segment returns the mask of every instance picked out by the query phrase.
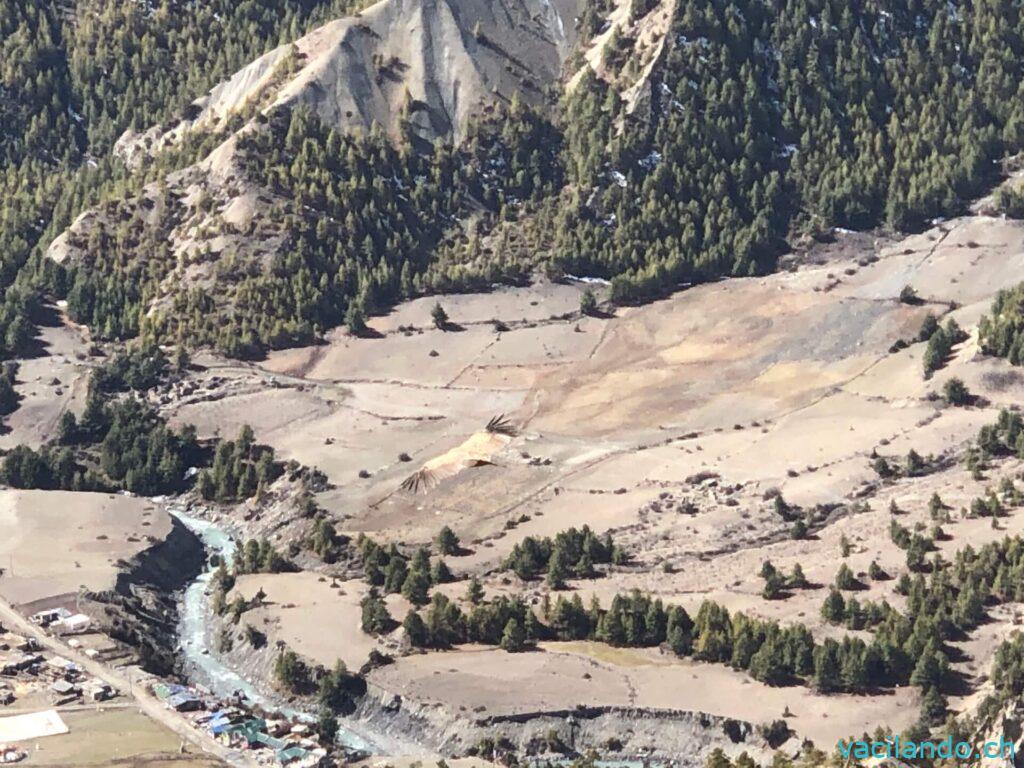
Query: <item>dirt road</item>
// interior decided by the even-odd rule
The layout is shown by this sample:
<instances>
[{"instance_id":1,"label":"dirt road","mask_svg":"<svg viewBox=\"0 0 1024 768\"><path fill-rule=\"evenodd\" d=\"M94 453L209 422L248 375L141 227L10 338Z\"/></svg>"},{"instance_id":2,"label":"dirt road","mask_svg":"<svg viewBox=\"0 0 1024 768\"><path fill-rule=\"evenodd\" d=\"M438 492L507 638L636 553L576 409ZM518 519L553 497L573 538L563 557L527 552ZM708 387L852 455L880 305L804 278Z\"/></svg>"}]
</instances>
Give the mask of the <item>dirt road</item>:
<instances>
[{"instance_id":1,"label":"dirt road","mask_svg":"<svg viewBox=\"0 0 1024 768\"><path fill-rule=\"evenodd\" d=\"M227 748L205 733L193 727L191 723L177 713L166 708L162 703L146 690L145 686L133 681L130 671L117 670L100 663L44 632L41 628L27 620L4 599L0 597L0 621L24 636L36 639L42 647L77 664L90 674L102 680L120 692L134 700L141 712L169 729L202 751L238 768L255 768L258 764L243 753Z\"/></svg>"}]
</instances>

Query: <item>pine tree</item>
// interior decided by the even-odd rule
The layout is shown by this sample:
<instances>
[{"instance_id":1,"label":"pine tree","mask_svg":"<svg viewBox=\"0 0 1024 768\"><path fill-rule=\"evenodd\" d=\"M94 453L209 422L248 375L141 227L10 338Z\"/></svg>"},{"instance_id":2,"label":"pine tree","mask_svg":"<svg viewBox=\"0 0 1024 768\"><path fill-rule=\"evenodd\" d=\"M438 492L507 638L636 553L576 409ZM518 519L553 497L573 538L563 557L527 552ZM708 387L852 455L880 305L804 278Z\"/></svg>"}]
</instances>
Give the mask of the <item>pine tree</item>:
<instances>
[{"instance_id":1,"label":"pine tree","mask_svg":"<svg viewBox=\"0 0 1024 768\"><path fill-rule=\"evenodd\" d=\"M795 589L804 589L809 588L810 584L804 573L800 564L797 562L794 566L788 581L789 586Z\"/></svg>"},{"instance_id":2,"label":"pine tree","mask_svg":"<svg viewBox=\"0 0 1024 768\"><path fill-rule=\"evenodd\" d=\"M841 665L839 655L839 646L834 640L826 639L823 644L814 651L814 666L813 683L816 689L823 693L827 693L839 690L842 684L841 675Z\"/></svg>"},{"instance_id":3,"label":"pine tree","mask_svg":"<svg viewBox=\"0 0 1024 768\"><path fill-rule=\"evenodd\" d=\"M947 665L944 655L939 651L935 650L933 643L930 639L917 660L910 678L910 683L925 690L935 687L940 687L943 681Z\"/></svg>"},{"instance_id":4,"label":"pine tree","mask_svg":"<svg viewBox=\"0 0 1024 768\"><path fill-rule=\"evenodd\" d=\"M365 335L368 329L364 312L361 305L354 301L349 303L344 320L346 326L351 334L358 337Z\"/></svg>"},{"instance_id":5,"label":"pine tree","mask_svg":"<svg viewBox=\"0 0 1024 768\"><path fill-rule=\"evenodd\" d=\"M565 552L561 547L556 545L556 547L552 553L549 561L549 565L546 578L548 586L552 589L557 590L561 590L566 588L567 565Z\"/></svg>"},{"instance_id":6,"label":"pine tree","mask_svg":"<svg viewBox=\"0 0 1024 768\"><path fill-rule=\"evenodd\" d=\"M769 685L780 685L788 678L789 673L782 657L781 649L775 642L765 641L750 659L749 672L754 679Z\"/></svg>"},{"instance_id":7,"label":"pine tree","mask_svg":"<svg viewBox=\"0 0 1024 768\"><path fill-rule=\"evenodd\" d=\"M590 288L586 288L580 298L580 313L586 316L591 316L596 314L597 310L597 300L595 295Z\"/></svg>"},{"instance_id":8,"label":"pine tree","mask_svg":"<svg viewBox=\"0 0 1024 768\"><path fill-rule=\"evenodd\" d=\"M436 302L431 311L431 316L435 327L441 330L446 330L449 323L449 318L447 313L439 302Z\"/></svg>"},{"instance_id":9,"label":"pine tree","mask_svg":"<svg viewBox=\"0 0 1024 768\"><path fill-rule=\"evenodd\" d=\"M823 618L830 623L840 623L845 615L845 601L839 590L834 586L830 591L823 604L821 613Z\"/></svg>"},{"instance_id":10,"label":"pine tree","mask_svg":"<svg viewBox=\"0 0 1024 768\"><path fill-rule=\"evenodd\" d=\"M945 721L947 710L947 700L936 687L932 687L926 690L921 702L921 713L922 719L927 725L936 726L940 725Z\"/></svg>"},{"instance_id":11,"label":"pine tree","mask_svg":"<svg viewBox=\"0 0 1024 768\"><path fill-rule=\"evenodd\" d=\"M429 591L431 583L430 577L420 568L413 567L408 571L403 583L401 590L403 596L416 606L421 606L426 604L429 599Z\"/></svg>"},{"instance_id":12,"label":"pine tree","mask_svg":"<svg viewBox=\"0 0 1024 768\"><path fill-rule=\"evenodd\" d=\"M451 556L457 555L460 550L460 541L450 527L444 526L438 534L435 540L435 545L439 554Z\"/></svg>"},{"instance_id":13,"label":"pine tree","mask_svg":"<svg viewBox=\"0 0 1024 768\"><path fill-rule=\"evenodd\" d=\"M544 634L544 628L532 610L527 610L524 625L524 630L527 641L532 642L542 638Z\"/></svg>"},{"instance_id":14,"label":"pine tree","mask_svg":"<svg viewBox=\"0 0 1024 768\"><path fill-rule=\"evenodd\" d=\"M765 583L762 592L762 597L767 600L774 600L778 599L784 595L785 581L781 573L773 569L771 573L765 577Z\"/></svg>"},{"instance_id":15,"label":"pine tree","mask_svg":"<svg viewBox=\"0 0 1024 768\"><path fill-rule=\"evenodd\" d=\"M426 626L423 621L422 617L415 611L410 611L403 621L403 627L405 634L410 644L414 647L422 648L427 646L429 639Z\"/></svg>"},{"instance_id":16,"label":"pine tree","mask_svg":"<svg viewBox=\"0 0 1024 768\"><path fill-rule=\"evenodd\" d=\"M324 707L320 711L317 721L317 732L322 742L332 746L336 739L339 729L339 725L336 717L332 711L328 708Z\"/></svg>"},{"instance_id":17,"label":"pine tree","mask_svg":"<svg viewBox=\"0 0 1024 768\"><path fill-rule=\"evenodd\" d=\"M856 589L859 585L849 566L844 563L841 564L836 576L835 585L838 589L847 591Z\"/></svg>"},{"instance_id":18,"label":"pine tree","mask_svg":"<svg viewBox=\"0 0 1024 768\"><path fill-rule=\"evenodd\" d=\"M470 581L467 590L466 598L469 603L473 605L478 605L484 600L484 591L478 579L474 576Z\"/></svg>"},{"instance_id":19,"label":"pine tree","mask_svg":"<svg viewBox=\"0 0 1024 768\"><path fill-rule=\"evenodd\" d=\"M375 588L371 588L366 597L361 602L362 613L361 624L363 631L369 634L380 634L386 632L391 628L393 621L384 601Z\"/></svg>"},{"instance_id":20,"label":"pine tree","mask_svg":"<svg viewBox=\"0 0 1024 768\"><path fill-rule=\"evenodd\" d=\"M502 649L511 653L519 652L524 650L526 637L524 630L517 619L510 618L504 629L500 644Z\"/></svg>"},{"instance_id":21,"label":"pine tree","mask_svg":"<svg viewBox=\"0 0 1024 768\"><path fill-rule=\"evenodd\" d=\"M436 585L448 583L456 579L447 564L443 559L440 558L432 565L430 579L432 584Z\"/></svg>"}]
</instances>

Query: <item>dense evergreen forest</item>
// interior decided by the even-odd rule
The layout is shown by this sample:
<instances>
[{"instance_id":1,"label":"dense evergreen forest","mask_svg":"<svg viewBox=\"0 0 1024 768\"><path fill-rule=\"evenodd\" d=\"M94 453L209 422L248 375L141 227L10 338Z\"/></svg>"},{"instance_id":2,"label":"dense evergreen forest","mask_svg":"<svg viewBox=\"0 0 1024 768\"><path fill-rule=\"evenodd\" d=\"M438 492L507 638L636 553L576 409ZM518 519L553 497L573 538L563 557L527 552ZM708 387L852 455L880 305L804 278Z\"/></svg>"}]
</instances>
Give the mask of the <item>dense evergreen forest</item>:
<instances>
[{"instance_id":1,"label":"dense evergreen forest","mask_svg":"<svg viewBox=\"0 0 1024 768\"><path fill-rule=\"evenodd\" d=\"M664 645L678 655L746 670L753 678L769 685L806 684L823 693L873 691L910 684L922 690L920 720L912 729L919 734L946 722L948 693L956 689L957 676L950 666L950 642L986 622L986 605L1020 600L1024 567L1024 540L1009 537L976 549L967 545L943 568L938 553L911 566L915 575L901 578L900 591L907 599L903 613L886 604L875 606L842 597L840 590L856 590L856 585L843 582L841 565L835 588L823 608L826 619L832 620L832 600L871 620L851 626L871 634L816 641L804 623L782 625L730 611L714 601L704 601L693 618L680 606L667 605L636 590L615 596L605 610L596 599L586 607L577 592L570 599L559 594L553 604L547 596L539 616L518 597L498 596L487 602L477 582L471 582L466 597L472 609L467 613L440 591L413 601L424 613L411 612L403 622L407 635L414 646L442 648L465 642L499 645L513 653L538 640L594 640L618 647L653 647ZM1020 640L1005 643L997 656L993 677L1001 681L981 707L982 719L989 717L1010 697L1020 695L1022 685L1015 653L1019 653ZM415 563L408 572L393 546L389 553L372 542L363 542L363 561L379 578L370 582L393 592L416 571ZM391 620L377 592L363 602L364 632L390 631ZM556 547L563 552L578 535L574 530L558 537ZM420 552L422 579L429 586L427 554Z\"/></svg>"},{"instance_id":2,"label":"dense evergreen forest","mask_svg":"<svg viewBox=\"0 0 1024 768\"><path fill-rule=\"evenodd\" d=\"M1024 284L1008 290L1000 291L993 302L990 313L982 318L979 325L979 343L983 352L1005 358L1014 365L1024 365Z\"/></svg>"},{"instance_id":3,"label":"dense evergreen forest","mask_svg":"<svg viewBox=\"0 0 1024 768\"><path fill-rule=\"evenodd\" d=\"M127 187L128 171L109 154L114 141L127 128L141 129L170 120L210 87L267 50L294 39L312 27L357 7L353 0L255 0L191 3L169 0L151 4L125 3L114 0L0 0L0 200L0 359L27 352L33 339L32 320L40 290L62 289L61 276L35 256L79 212L103 196L115 197Z\"/></svg>"},{"instance_id":4,"label":"dense evergreen forest","mask_svg":"<svg viewBox=\"0 0 1024 768\"><path fill-rule=\"evenodd\" d=\"M591 75L568 98L564 117L568 168L576 185L573 204L565 208L555 257L569 270L615 278L615 296L626 301L652 295L674 284L726 274L749 274L771 269L787 232L832 226L864 228L885 224L897 229L917 229L934 217L956 213L991 180L996 158L1020 149L1024 136L1022 88L1022 15L1015 3L993 0L958 5L935 1L845 3L832 0L791 0L773 5L753 0L689 0L679 4L671 32L672 44L653 90L659 100L650 123L631 117L617 91Z\"/></svg>"},{"instance_id":5,"label":"dense evergreen forest","mask_svg":"<svg viewBox=\"0 0 1024 768\"><path fill-rule=\"evenodd\" d=\"M282 236L284 244L272 254L269 270L251 269L245 255L218 260L215 289L197 287L178 293L170 308L143 322L139 318L175 262L169 244L170 231L186 213L176 199L163 187L155 199L136 196L119 204L120 216L100 221L82 245L85 264L67 271L69 313L103 339L128 339L142 332L153 339L183 339L192 345L210 345L233 357L253 357L265 350L314 341L323 331L344 321L355 334L363 331L366 317L405 299L428 292L480 288L521 275L526 265L474 256L437 259L440 249L451 246L451 229L460 215L482 209L489 220L507 217L509 199L525 205L554 193L562 181L553 126L514 99L510 106L477 123L465 144L458 148L441 145L414 150L412 135L395 144L380 129L361 135L332 130L307 108L279 109L261 120L262 127L239 138L238 150L246 177L255 184L275 190L275 208L248 232L253 242Z\"/></svg>"},{"instance_id":6,"label":"dense evergreen forest","mask_svg":"<svg viewBox=\"0 0 1024 768\"><path fill-rule=\"evenodd\" d=\"M408 296L521 279L534 270L610 277L615 301L643 300L689 282L770 271L791 236L832 227L917 229L934 217L954 214L994 180L998 159L1024 145L1022 12L1009 0L953 5L937 0L878 0L852 5L834 0L686 0L676 8L664 54L650 73L651 109L634 111L622 94L637 73L630 27L615 31L606 45L602 79L589 72L557 103L536 112L513 101L481 118L461 147L430 146L415 136L411 118L396 142L379 133L346 137L303 112L273 115L243 141L249 178L274 190L280 203L266 214L284 243L268 271L252 274L237 265L221 265L213 290L180 290L171 308L147 324L140 319L171 265L165 238L177 208L170 197L160 226L144 225L137 206L141 182L201 157L219 137L200 135L143 171L129 172L110 152L122 131L170 124L198 96L264 51L356 6L357 0L162 2L150 7L104 0L0 0L0 288L0 357L14 356L29 349L40 295L68 296L71 314L104 339L153 338L214 345L234 357L303 342L344 321L359 332L366 316ZM66 272L38 255L81 209L105 200L126 213L87 244L86 267ZM591 2L579 23L584 39L601 29L605 6ZM642 20L654 4L634 3L631 21Z\"/></svg>"}]
</instances>

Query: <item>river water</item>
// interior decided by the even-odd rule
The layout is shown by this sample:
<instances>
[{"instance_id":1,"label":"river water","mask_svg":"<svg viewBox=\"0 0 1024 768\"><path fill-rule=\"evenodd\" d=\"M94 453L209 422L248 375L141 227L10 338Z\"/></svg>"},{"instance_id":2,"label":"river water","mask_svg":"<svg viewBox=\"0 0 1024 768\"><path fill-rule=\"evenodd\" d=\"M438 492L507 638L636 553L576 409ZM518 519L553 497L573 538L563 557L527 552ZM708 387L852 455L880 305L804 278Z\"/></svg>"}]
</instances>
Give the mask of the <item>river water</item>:
<instances>
[{"instance_id":1,"label":"river water","mask_svg":"<svg viewBox=\"0 0 1024 768\"><path fill-rule=\"evenodd\" d=\"M286 708L261 693L248 681L221 661L209 646L206 620L210 610L208 591L214 568L208 567L185 591L180 609L179 632L179 644L185 660L185 667L189 680L208 689L218 698L231 699L239 691L250 704L269 713L277 713L286 718L308 722L316 720L311 713ZM232 566L238 545L227 532L211 522L185 514L182 510L172 507L168 511L202 540L209 555L216 555L223 559L227 566ZM374 747L362 737L345 729L344 722L340 721L338 740L340 745L349 750L372 752Z\"/></svg>"},{"instance_id":2,"label":"river water","mask_svg":"<svg viewBox=\"0 0 1024 768\"><path fill-rule=\"evenodd\" d=\"M315 720L311 713L287 708L262 693L242 676L220 661L209 645L206 619L210 612L209 587L215 569L209 566L185 591L180 608L179 641L189 682L205 687L220 699L232 699L239 691L251 706L269 713L275 713L287 719L311 722ZM346 728L345 720L339 718L338 744L346 750L371 754L391 751L411 755L429 755L422 747L397 735L369 734L365 737ZM182 509L171 507L167 510L201 539L209 555L218 555L229 568L233 564L238 546L230 534L212 522L188 515ZM598 768L643 768L642 761L597 761Z\"/></svg>"}]
</instances>

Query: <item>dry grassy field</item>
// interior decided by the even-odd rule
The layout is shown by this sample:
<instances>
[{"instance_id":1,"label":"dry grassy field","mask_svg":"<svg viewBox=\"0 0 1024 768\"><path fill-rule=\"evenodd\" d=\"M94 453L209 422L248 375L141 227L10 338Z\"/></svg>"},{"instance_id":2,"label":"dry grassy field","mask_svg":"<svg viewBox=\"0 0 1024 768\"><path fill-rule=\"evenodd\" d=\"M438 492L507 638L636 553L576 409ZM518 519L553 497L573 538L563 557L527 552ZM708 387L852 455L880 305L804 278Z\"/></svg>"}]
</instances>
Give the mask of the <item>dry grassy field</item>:
<instances>
[{"instance_id":1,"label":"dry grassy field","mask_svg":"<svg viewBox=\"0 0 1024 768\"><path fill-rule=\"evenodd\" d=\"M161 507L147 500L111 494L1 490L0 502L0 595L13 604L28 603L55 596L78 593L82 589L100 591L112 588L121 568L117 561L127 560L165 537L171 529L170 517Z\"/></svg>"},{"instance_id":2,"label":"dry grassy field","mask_svg":"<svg viewBox=\"0 0 1024 768\"><path fill-rule=\"evenodd\" d=\"M1011 460L977 480L958 458L983 424L1024 396L1024 377L1005 362L979 354L976 325L998 289L1015 284L1024 270L1024 227L1015 222L973 215L898 241L843 235L777 274L701 285L642 307L619 307L607 316L581 317L577 311L585 283L567 282L440 298L452 324L442 331L430 322L435 297L410 302L370 322L374 333L357 339L338 329L318 346L272 353L264 362L240 363L200 354L184 388L156 403L173 424L194 423L202 436L232 436L246 422L285 459L321 469L330 483L315 498L343 533L411 546L429 543L444 524L456 531L466 549L446 561L462 580L439 589L462 602L467 576L477 575L489 595L518 594L538 607L548 589L542 582L524 583L499 566L514 546L528 536L550 536L576 525L612 533L631 558L597 579L569 583L587 604L634 588L695 611L705 598L754 616L806 624L818 639L848 633L821 620L820 607L849 543L847 564L866 586L860 598L903 604L893 585L906 564L887 534L895 503L903 526L930 525L927 501L937 492L951 509L940 550L947 558L960 549L1024 532L1024 516L1012 515L995 527L960 512L1001 479L1024 469ZM769 687L731 668L590 643L545 643L535 652L515 655L480 646L406 656L370 673L370 683L433 711L492 716L573 708L579 704L691 711L761 723L783 716L797 735L825 745L850 732L909 725L917 715L916 688L898 689L882 695L821 695L802 687ZM0 566L15 568L0 580L0 593L17 603L110 583L115 563L166 532L166 516L145 501L99 495L31 494L0 492ZM372 639L359 629L363 582L333 578L325 571L239 577L234 594L266 596L243 620L317 664L361 667L372 650L393 650L398 638ZM43 440L54 428L46 360L72 403L85 367L69 329L51 330L53 351L19 377L26 402L2 440ZM967 687L949 701L955 712L978 704L997 644L1021 619L1009 605L959 645L955 666ZM922 374L923 343L892 351L895 341L914 338L927 314L954 317L970 336L930 380ZM775 492L792 505L836 507L812 537L796 541L773 507ZM870 463L876 452L899 462L911 450L937 461L937 472L881 484ZM767 559L786 572L799 563L812 585L777 601L762 597L761 564ZM938 394L951 376L962 379L977 399L970 407L950 408ZM388 609L399 622L410 608L403 597L388 596ZM291 530L268 524L262 529L284 550ZM485 430L500 415L513 427L506 436ZM864 576L873 561L893 578L875 581ZM65 558L42 554L54 535ZM921 301L901 303L900 292L909 284ZM247 506L241 528L260 521Z\"/></svg>"},{"instance_id":3,"label":"dry grassy field","mask_svg":"<svg viewBox=\"0 0 1024 768\"><path fill-rule=\"evenodd\" d=\"M197 754L180 753L181 739L136 710L130 709L96 709L98 710L66 713L61 716L70 729L70 734L42 739L31 745L30 757L24 764L52 768L84 768L92 766L99 768L212 768L222 763Z\"/></svg>"},{"instance_id":4,"label":"dry grassy field","mask_svg":"<svg viewBox=\"0 0 1024 768\"><path fill-rule=\"evenodd\" d=\"M496 568L518 541L586 524L600 532L613 531L633 559L603 578L570 584L587 601L635 588L695 610L706 597L756 616L806 623L819 638L846 634L820 620L820 605L839 565L841 540L853 543L846 563L861 576L874 560L894 577L903 569L903 553L887 538L892 500L906 513L902 524L928 523L927 501L935 491L954 509L943 554L1022 531L1021 518L1011 516L1000 530L957 513L994 480L974 480L960 464L874 490L858 513L837 516L809 540L792 540L764 494L777 489L788 502L805 506L848 502L878 478L869 464L872 450L900 460L912 448L923 456L955 455L1002 406L1018 401L1024 382L1006 363L978 355L975 326L997 289L1015 284L1024 264L1024 229L1016 222L970 216L898 242L865 240L822 250L790 272L700 286L644 307L617 309L613 317L574 316L582 284L546 285L441 299L455 329L441 332L430 323L431 298L412 302L373 322L375 338L355 338L336 330L325 345L277 353L258 365L211 365L202 375L227 377L224 398L170 407L174 419L227 433L246 421L284 456L323 469L334 486L317 497L343 531L411 545L428 542L442 525L452 526L468 550L447 560L458 575L478 574L490 594L521 594L538 602L547 587L522 583ZM523 656L478 647L407 657L370 675L374 683L412 699L458 710L496 714L572 707L580 703L692 710L762 722L790 711L793 730L824 745L849 732L909 724L917 714L912 688L882 696L821 696L803 688L771 688L728 668L585 644L551 644ZM312 574L244 577L237 590L268 593L268 604L249 615L270 634L316 662L358 664L375 644L359 630L358 602L366 587L350 581L334 585ZM920 343L892 353L894 341L913 338L927 313L954 317L972 336L931 380L923 377ZM964 642L962 672L982 685L998 638L1015 619L1010 615ZM785 570L799 563L813 585L782 600L764 600L758 570L766 558ZM955 375L981 398L973 408L949 408L935 395ZM516 427L514 437L497 439L482 428L501 413ZM890 582L871 582L863 597L901 603ZM923 299L914 305L897 300L907 284ZM407 609L400 599L388 598L399 621ZM401 486L416 473L421 480L414 492ZM464 582L443 589L461 600Z\"/></svg>"}]
</instances>

